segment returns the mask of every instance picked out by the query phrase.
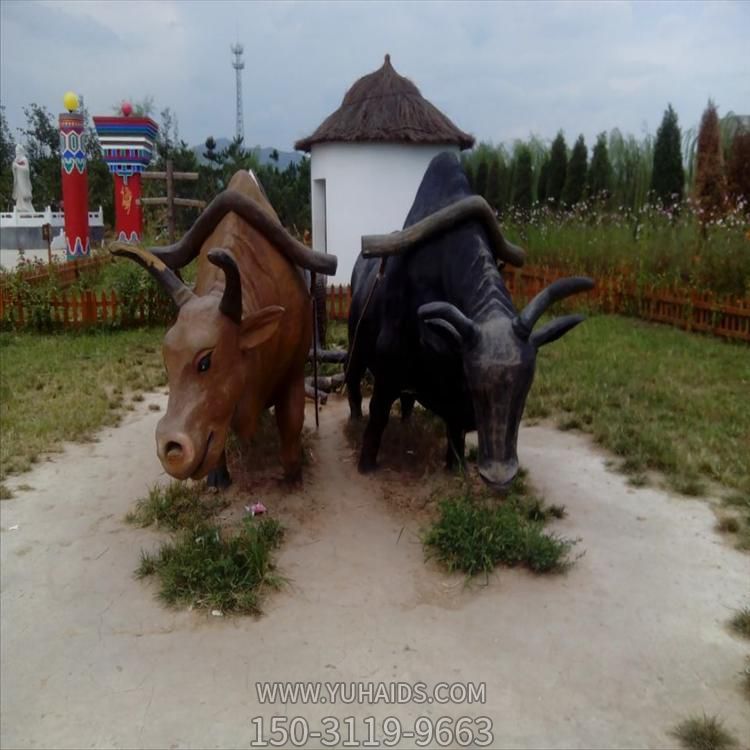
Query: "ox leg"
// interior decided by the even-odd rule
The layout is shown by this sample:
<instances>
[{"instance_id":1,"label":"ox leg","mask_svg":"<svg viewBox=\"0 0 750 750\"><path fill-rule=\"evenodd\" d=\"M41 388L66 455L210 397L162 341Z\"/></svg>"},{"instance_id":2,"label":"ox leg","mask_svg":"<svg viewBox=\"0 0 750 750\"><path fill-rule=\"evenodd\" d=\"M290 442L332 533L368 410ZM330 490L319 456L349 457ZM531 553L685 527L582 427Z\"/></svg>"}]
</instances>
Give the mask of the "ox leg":
<instances>
[{"instance_id":1,"label":"ox leg","mask_svg":"<svg viewBox=\"0 0 750 750\"><path fill-rule=\"evenodd\" d=\"M446 468L451 471L464 466L465 446L465 431L454 423L446 423L447 446L446 457Z\"/></svg>"},{"instance_id":2,"label":"ox leg","mask_svg":"<svg viewBox=\"0 0 750 750\"><path fill-rule=\"evenodd\" d=\"M402 393L400 398L401 416L402 421L405 421L409 419L413 411L415 403L415 396L410 393Z\"/></svg>"},{"instance_id":3,"label":"ox leg","mask_svg":"<svg viewBox=\"0 0 750 750\"><path fill-rule=\"evenodd\" d=\"M209 489L224 490L231 486L232 480L227 467L226 458L226 452L223 452L219 464L216 469L209 472L207 476L207 486Z\"/></svg>"},{"instance_id":4,"label":"ox leg","mask_svg":"<svg viewBox=\"0 0 750 750\"><path fill-rule=\"evenodd\" d=\"M304 419L305 396L304 381L304 376L302 372L298 377L293 378L290 385L282 396L275 404L276 421L280 436L281 447L280 456L286 480L293 482L300 481L302 473L302 452L301 435Z\"/></svg>"},{"instance_id":5,"label":"ox leg","mask_svg":"<svg viewBox=\"0 0 750 750\"><path fill-rule=\"evenodd\" d=\"M398 391L392 391L378 384L376 380L369 406L369 419L363 435L362 446L358 468L361 473L366 473L374 470L377 465L377 456L383 432L387 425L392 405L398 395Z\"/></svg>"},{"instance_id":6,"label":"ox leg","mask_svg":"<svg viewBox=\"0 0 750 750\"><path fill-rule=\"evenodd\" d=\"M362 403L361 380L366 369L361 358L356 357L356 354L349 363L346 372L346 379L347 393L350 410L350 420L360 420L362 417Z\"/></svg>"}]
</instances>

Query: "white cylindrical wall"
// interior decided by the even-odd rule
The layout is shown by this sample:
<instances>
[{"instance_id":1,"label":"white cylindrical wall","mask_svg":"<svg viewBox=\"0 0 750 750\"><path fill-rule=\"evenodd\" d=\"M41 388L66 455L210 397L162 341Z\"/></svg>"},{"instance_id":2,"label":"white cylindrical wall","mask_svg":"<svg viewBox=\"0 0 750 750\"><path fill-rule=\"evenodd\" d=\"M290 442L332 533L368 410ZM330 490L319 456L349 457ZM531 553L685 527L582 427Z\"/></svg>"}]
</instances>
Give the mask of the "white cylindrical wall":
<instances>
[{"instance_id":1,"label":"white cylindrical wall","mask_svg":"<svg viewBox=\"0 0 750 750\"><path fill-rule=\"evenodd\" d=\"M435 155L444 151L459 152L456 145L436 145L377 143L323 143L312 145L311 158L313 247L338 255L338 269L335 277L329 280L338 283L349 283L353 267L361 248L362 234L387 233L402 228L428 164Z\"/></svg>"}]
</instances>

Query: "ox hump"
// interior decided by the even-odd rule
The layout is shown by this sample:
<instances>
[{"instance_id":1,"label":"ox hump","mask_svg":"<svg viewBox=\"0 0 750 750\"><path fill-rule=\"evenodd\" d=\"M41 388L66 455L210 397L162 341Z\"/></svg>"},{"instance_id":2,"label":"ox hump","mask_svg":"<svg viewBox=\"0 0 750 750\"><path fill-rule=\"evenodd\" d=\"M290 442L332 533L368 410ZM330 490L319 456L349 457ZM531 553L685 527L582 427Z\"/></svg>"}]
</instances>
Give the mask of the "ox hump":
<instances>
[{"instance_id":1,"label":"ox hump","mask_svg":"<svg viewBox=\"0 0 750 750\"><path fill-rule=\"evenodd\" d=\"M419 187L413 204L404 224L404 228L408 227L425 218L434 212L473 194L467 178L457 155L452 152L442 152L432 159L426 170Z\"/></svg>"}]
</instances>

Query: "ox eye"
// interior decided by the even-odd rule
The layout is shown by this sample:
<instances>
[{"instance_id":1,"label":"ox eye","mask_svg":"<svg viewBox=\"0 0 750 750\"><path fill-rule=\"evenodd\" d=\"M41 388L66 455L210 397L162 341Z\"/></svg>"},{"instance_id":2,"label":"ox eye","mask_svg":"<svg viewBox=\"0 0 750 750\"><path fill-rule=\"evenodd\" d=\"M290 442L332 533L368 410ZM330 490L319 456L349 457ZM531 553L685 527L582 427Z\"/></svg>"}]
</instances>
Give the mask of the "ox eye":
<instances>
[{"instance_id":1,"label":"ox eye","mask_svg":"<svg viewBox=\"0 0 750 750\"><path fill-rule=\"evenodd\" d=\"M197 365L197 369L199 373L205 372L210 369L211 363L211 351L200 359Z\"/></svg>"}]
</instances>

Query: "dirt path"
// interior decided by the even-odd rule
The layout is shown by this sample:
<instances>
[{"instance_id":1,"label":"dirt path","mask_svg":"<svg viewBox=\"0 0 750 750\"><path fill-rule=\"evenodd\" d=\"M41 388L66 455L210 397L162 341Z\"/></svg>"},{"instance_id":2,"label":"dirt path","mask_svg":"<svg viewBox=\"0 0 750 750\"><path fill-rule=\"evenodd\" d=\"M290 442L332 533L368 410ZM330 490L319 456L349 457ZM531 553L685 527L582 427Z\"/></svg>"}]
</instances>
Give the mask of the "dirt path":
<instances>
[{"instance_id":1,"label":"dirt path","mask_svg":"<svg viewBox=\"0 0 750 750\"><path fill-rule=\"evenodd\" d=\"M153 599L154 589L132 578L140 547L153 547L159 536L124 525L122 517L148 485L163 477L152 446L156 415L143 407L120 428L104 432L96 445L76 445L16 481L35 487L0 505L2 580L2 747L238 747L254 741L253 717L304 716L316 730L323 716L357 716L357 739L366 739L363 717L400 717L407 728L418 716L491 717L496 747L674 747L666 731L689 713L718 713L739 737L750 738L750 711L738 683L747 647L723 628L733 609L747 603L750 559L728 548L712 529L715 519L706 504L629 487L581 437L540 427L522 430L520 458L549 502L566 504L569 514L554 529L580 539L585 554L565 577L536 577L520 571L499 571L486 586L471 586L424 563L416 522L406 522L383 502L377 479L358 476L341 432L346 406L335 398L322 413L316 465L305 487L278 504L290 531L279 562L291 585L269 599L263 618L220 618L166 610ZM486 682L486 705L401 705L259 705L254 683L265 680L352 682Z\"/></svg>"}]
</instances>

